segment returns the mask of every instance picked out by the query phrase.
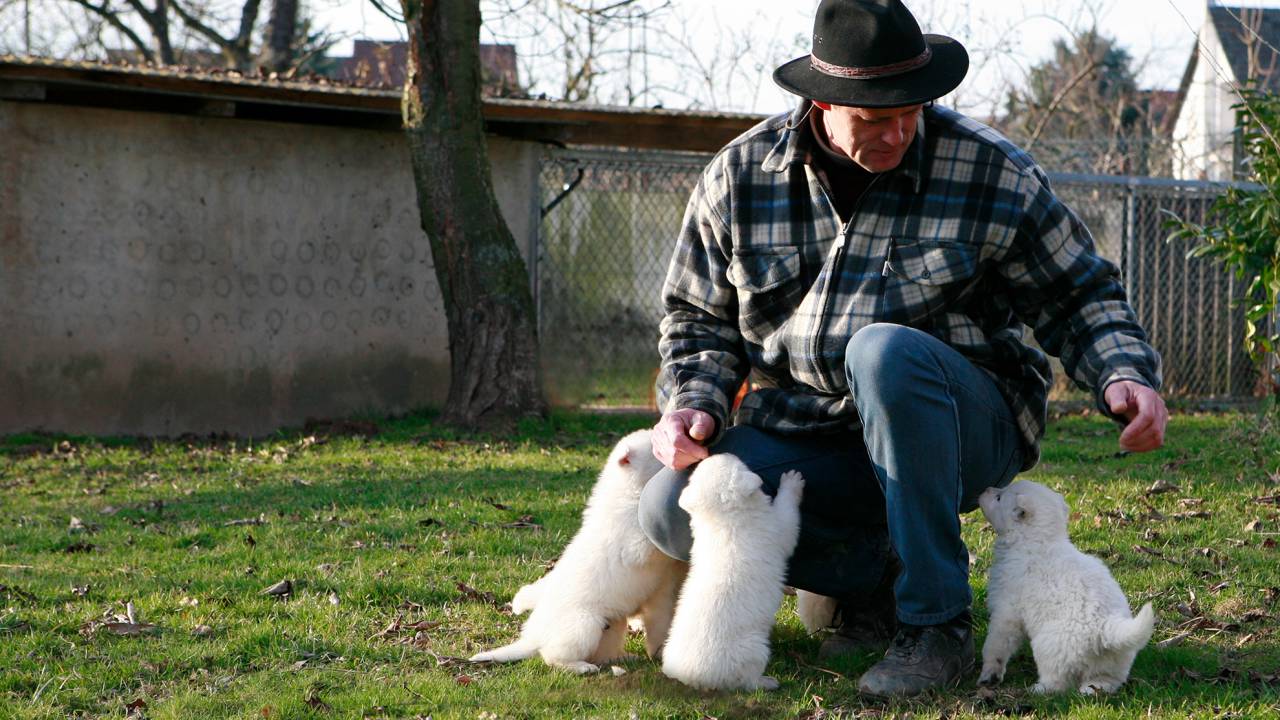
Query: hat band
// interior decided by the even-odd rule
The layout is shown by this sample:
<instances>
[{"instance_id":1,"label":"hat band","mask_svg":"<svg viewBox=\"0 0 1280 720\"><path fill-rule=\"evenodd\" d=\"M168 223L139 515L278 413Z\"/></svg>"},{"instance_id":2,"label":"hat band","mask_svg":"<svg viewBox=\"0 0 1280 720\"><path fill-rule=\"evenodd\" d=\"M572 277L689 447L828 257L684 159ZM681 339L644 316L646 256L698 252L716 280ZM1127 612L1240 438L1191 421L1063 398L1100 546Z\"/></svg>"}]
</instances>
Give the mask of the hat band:
<instances>
[{"instance_id":1,"label":"hat band","mask_svg":"<svg viewBox=\"0 0 1280 720\"><path fill-rule=\"evenodd\" d=\"M837 65L825 62L810 54L810 64L816 70L830 76L852 79L874 79L903 74L925 65L930 61L932 53L931 48L926 44L924 51L916 57L900 62L878 66L853 67Z\"/></svg>"}]
</instances>

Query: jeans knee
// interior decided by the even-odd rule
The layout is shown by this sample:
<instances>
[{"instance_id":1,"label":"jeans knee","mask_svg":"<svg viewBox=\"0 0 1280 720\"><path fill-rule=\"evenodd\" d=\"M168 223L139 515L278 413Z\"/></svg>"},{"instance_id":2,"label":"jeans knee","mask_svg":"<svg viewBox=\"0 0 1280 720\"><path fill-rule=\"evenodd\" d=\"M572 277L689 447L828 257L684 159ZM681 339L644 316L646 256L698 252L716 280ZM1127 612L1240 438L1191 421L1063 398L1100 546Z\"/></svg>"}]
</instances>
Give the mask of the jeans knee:
<instances>
[{"instance_id":1,"label":"jeans knee","mask_svg":"<svg viewBox=\"0 0 1280 720\"><path fill-rule=\"evenodd\" d=\"M846 377L850 390L865 389L888 394L894 386L905 382L908 375L902 372L904 365L919 354L918 335L920 331L899 325L887 323L875 323L859 329L850 339L846 347L845 360Z\"/></svg>"},{"instance_id":2,"label":"jeans knee","mask_svg":"<svg viewBox=\"0 0 1280 720\"><path fill-rule=\"evenodd\" d=\"M638 518L641 529L655 546L670 557L685 561L689 559L692 541L688 514L678 506L678 498L687 481L688 472L665 468L647 482L641 494L638 509Z\"/></svg>"}]
</instances>

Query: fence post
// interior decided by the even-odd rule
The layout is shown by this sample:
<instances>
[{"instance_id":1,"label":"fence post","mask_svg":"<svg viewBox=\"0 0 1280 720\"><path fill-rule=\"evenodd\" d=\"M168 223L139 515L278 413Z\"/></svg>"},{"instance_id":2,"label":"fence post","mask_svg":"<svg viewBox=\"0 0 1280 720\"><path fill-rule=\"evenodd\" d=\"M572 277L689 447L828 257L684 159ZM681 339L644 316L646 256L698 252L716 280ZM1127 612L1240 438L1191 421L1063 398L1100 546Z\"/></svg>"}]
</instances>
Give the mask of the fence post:
<instances>
[{"instance_id":1,"label":"fence post","mask_svg":"<svg viewBox=\"0 0 1280 720\"><path fill-rule=\"evenodd\" d=\"M1133 293L1134 289L1131 265L1133 261L1135 250L1136 222L1136 186L1130 182L1126 187L1126 191L1124 208L1125 216L1123 228L1121 268L1125 288L1127 292Z\"/></svg>"}]
</instances>

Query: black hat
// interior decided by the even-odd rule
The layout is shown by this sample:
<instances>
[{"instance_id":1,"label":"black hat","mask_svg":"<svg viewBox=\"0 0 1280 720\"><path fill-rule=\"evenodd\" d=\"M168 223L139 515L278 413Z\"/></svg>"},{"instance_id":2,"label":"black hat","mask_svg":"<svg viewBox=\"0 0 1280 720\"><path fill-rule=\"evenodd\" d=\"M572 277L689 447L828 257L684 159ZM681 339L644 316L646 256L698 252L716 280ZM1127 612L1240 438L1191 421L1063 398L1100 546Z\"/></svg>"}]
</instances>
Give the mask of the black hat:
<instances>
[{"instance_id":1,"label":"black hat","mask_svg":"<svg viewBox=\"0 0 1280 720\"><path fill-rule=\"evenodd\" d=\"M916 21L900 0L822 0L815 20L811 54L785 63L774 72L774 81L788 91L807 99L854 107L897 107L919 104L945 95L959 85L968 70L968 53L958 41L942 35L922 34Z\"/></svg>"}]
</instances>

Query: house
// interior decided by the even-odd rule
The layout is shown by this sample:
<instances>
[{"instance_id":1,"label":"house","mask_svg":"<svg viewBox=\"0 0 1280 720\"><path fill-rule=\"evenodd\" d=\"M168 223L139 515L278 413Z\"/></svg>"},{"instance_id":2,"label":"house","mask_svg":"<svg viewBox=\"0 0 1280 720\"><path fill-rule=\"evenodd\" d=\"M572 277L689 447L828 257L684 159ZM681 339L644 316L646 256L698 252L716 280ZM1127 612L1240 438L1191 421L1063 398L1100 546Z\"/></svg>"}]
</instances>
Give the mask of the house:
<instances>
[{"instance_id":1,"label":"house","mask_svg":"<svg viewBox=\"0 0 1280 720\"><path fill-rule=\"evenodd\" d=\"M1172 138L1175 149L1172 173L1178 178L1223 181L1232 179L1242 159L1241 151L1236 142L1236 112L1232 106L1240 100L1235 89L1249 84L1272 91L1280 88L1280 8L1256 8L1219 5L1210 0L1180 87Z\"/></svg>"},{"instance_id":2,"label":"house","mask_svg":"<svg viewBox=\"0 0 1280 720\"><path fill-rule=\"evenodd\" d=\"M404 84L408 47L405 41L379 41L358 39L353 42L352 56L328 58L333 64L332 77L363 87L398 89ZM516 50L513 45L481 43L479 47L484 95L488 97L526 97L518 78Z\"/></svg>"}]
</instances>

